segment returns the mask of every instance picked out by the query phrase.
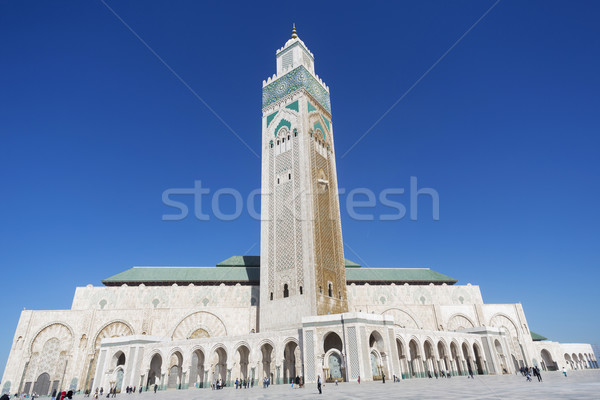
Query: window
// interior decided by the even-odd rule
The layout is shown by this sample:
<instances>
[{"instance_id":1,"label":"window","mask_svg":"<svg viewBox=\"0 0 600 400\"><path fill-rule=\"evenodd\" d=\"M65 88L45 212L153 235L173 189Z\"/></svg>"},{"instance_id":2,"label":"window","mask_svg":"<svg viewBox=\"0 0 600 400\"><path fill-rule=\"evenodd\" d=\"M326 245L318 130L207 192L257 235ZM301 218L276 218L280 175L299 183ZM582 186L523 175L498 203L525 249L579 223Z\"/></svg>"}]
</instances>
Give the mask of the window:
<instances>
[{"instance_id":1,"label":"window","mask_svg":"<svg viewBox=\"0 0 600 400\"><path fill-rule=\"evenodd\" d=\"M341 291L339 291L338 294L339 299L341 300L342 298Z\"/></svg>"},{"instance_id":2,"label":"window","mask_svg":"<svg viewBox=\"0 0 600 400\"><path fill-rule=\"evenodd\" d=\"M294 137L297 137L298 133L297 134L297 130L294 130Z\"/></svg>"},{"instance_id":3,"label":"window","mask_svg":"<svg viewBox=\"0 0 600 400\"><path fill-rule=\"evenodd\" d=\"M288 173L288 179L291 180L291 173Z\"/></svg>"},{"instance_id":4,"label":"window","mask_svg":"<svg viewBox=\"0 0 600 400\"><path fill-rule=\"evenodd\" d=\"M273 300L273 292L271 292L270 295L270 300Z\"/></svg>"},{"instance_id":5,"label":"window","mask_svg":"<svg viewBox=\"0 0 600 400\"><path fill-rule=\"evenodd\" d=\"M285 284L284 287L283 293L283 297L285 298L289 297L289 291L288 284Z\"/></svg>"},{"instance_id":6,"label":"window","mask_svg":"<svg viewBox=\"0 0 600 400\"><path fill-rule=\"evenodd\" d=\"M323 287L319 286L319 291L322 295L323 291L322 293L322 288Z\"/></svg>"},{"instance_id":7,"label":"window","mask_svg":"<svg viewBox=\"0 0 600 400\"><path fill-rule=\"evenodd\" d=\"M331 297L332 297L333 292L332 285L330 282L328 285L328 296Z\"/></svg>"},{"instance_id":8,"label":"window","mask_svg":"<svg viewBox=\"0 0 600 400\"><path fill-rule=\"evenodd\" d=\"M277 184L281 183L280 182L280 178L278 176L277 180Z\"/></svg>"},{"instance_id":9,"label":"window","mask_svg":"<svg viewBox=\"0 0 600 400\"><path fill-rule=\"evenodd\" d=\"M303 287L301 286L300 285L299 290L300 295L304 294L303 293Z\"/></svg>"},{"instance_id":10,"label":"window","mask_svg":"<svg viewBox=\"0 0 600 400\"><path fill-rule=\"evenodd\" d=\"M270 143L270 148L273 148L274 146L272 140Z\"/></svg>"}]
</instances>

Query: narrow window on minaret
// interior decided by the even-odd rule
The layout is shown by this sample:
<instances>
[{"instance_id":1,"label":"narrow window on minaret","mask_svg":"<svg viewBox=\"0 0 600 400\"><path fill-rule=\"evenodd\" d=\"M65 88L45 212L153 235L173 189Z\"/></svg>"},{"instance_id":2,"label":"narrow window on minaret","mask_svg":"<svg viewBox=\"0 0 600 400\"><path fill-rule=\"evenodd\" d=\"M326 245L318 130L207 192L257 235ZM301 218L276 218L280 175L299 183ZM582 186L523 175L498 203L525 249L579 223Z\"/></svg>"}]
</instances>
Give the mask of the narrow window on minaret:
<instances>
[{"instance_id":1,"label":"narrow window on minaret","mask_svg":"<svg viewBox=\"0 0 600 400\"><path fill-rule=\"evenodd\" d=\"M289 297L289 291L287 283L286 285L285 283L283 293L283 297L285 298Z\"/></svg>"},{"instance_id":2,"label":"narrow window on minaret","mask_svg":"<svg viewBox=\"0 0 600 400\"><path fill-rule=\"evenodd\" d=\"M273 300L273 292L271 292L270 295L270 300Z\"/></svg>"},{"instance_id":3,"label":"narrow window on minaret","mask_svg":"<svg viewBox=\"0 0 600 400\"><path fill-rule=\"evenodd\" d=\"M291 173L288 174L288 179L291 180Z\"/></svg>"},{"instance_id":4,"label":"narrow window on minaret","mask_svg":"<svg viewBox=\"0 0 600 400\"><path fill-rule=\"evenodd\" d=\"M319 286L319 291L322 295L322 286Z\"/></svg>"},{"instance_id":5,"label":"narrow window on minaret","mask_svg":"<svg viewBox=\"0 0 600 400\"><path fill-rule=\"evenodd\" d=\"M331 297L332 297L333 292L332 285L330 282L328 285L328 296Z\"/></svg>"},{"instance_id":6,"label":"narrow window on minaret","mask_svg":"<svg viewBox=\"0 0 600 400\"><path fill-rule=\"evenodd\" d=\"M281 183L280 182L280 178L277 178L277 184Z\"/></svg>"},{"instance_id":7,"label":"narrow window on minaret","mask_svg":"<svg viewBox=\"0 0 600 400\"><path fill-rule=\"evenodd\" d=\"M304 294L303 293L303 287L301 286L300 285L299 290L300 295Z\"/></svg>"}]
</instances>

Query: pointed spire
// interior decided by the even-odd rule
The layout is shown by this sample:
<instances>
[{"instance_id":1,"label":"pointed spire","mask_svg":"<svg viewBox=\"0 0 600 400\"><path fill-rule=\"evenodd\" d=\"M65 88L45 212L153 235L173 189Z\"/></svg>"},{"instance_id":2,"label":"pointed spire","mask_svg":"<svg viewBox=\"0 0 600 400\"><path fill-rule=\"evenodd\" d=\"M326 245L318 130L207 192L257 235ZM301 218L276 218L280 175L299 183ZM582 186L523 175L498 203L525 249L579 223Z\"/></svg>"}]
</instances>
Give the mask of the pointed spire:
<instances>
[{"instance_id":1,"label":"pointed spire","mask_svg":"<svg viewBox=\"0 0 600 400\"><path fill-rule=\"evenodd\" d=\"M298 38L296 31L295 24L294 22L293 24L293 29L291 38L293 39Z\"/></svg>"}]
</instances>

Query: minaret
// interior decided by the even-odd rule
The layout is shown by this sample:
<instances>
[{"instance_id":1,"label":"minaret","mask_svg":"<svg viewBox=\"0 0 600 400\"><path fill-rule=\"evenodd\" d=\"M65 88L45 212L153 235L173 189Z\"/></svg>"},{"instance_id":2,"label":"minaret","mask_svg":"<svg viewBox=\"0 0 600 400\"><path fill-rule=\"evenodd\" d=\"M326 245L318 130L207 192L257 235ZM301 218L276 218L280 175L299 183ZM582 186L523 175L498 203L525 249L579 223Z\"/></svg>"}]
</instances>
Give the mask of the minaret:
<instances>
[{"instance_id":1,"label":"minaret","mask_svg":"<svg viewBox=\"0 0 600 400\"><path fill-rule=\"evenodd\" d=\"M262 154L262 176L260 310L260 331L301 325L302 317L347 312L346 283L335 158L329 89L314 71L314 56L298 37L294 26L291 38L276 53L277 73L263 83Z\"/></svg>"}]
</instances>

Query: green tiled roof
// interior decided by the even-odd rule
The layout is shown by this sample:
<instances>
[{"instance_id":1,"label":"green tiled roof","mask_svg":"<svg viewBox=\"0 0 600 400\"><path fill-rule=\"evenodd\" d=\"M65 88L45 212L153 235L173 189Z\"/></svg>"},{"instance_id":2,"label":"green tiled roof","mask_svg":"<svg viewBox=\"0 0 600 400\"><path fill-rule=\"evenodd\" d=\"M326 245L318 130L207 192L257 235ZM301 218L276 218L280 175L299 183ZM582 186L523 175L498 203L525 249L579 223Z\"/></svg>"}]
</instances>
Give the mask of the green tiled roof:
<instances>
[{"instance_id":1,"label":"green tiled roof","mask_svg":"<svg viewBox=\"0 0 600 400\"><path fill-rule=\"evenodd\" d=\"M530 331L530 334L533 341L538 341L547 340L547 338L532 331Z\"/></svg>"},{"instance_id":2,"label":"green tiled roof","mask_svg":"<svg viewBox=\"0 0 600 400\"><path fill-rule=\"evenodd\" d=\"M108 286L117 286L125 283L131 285L138 285L143 283L149 285L164 285L197 283L207 285L217 285L223 283L229 284L258 285L260 281L260 268L245 266L225 266L221 265L217 267L134 267L101 281ZM348 283L362 284L366 283L375 284L405 283L414 284L455 284L456 280L437 272L427 269L385 268L368 268L348 267L346 271L346 278Z\"/></svg>"},{"instance_id":3,"label":"green tiled roof","mask_svg":"<svg viewBox=\"0 0 600 400\"><path fill-rule=\"evenodd\" d=\"M453 284L457 282L455 279L427 268L353 268L351 269L346 269L346 278L348 283L386 282L391 283L426 283L443 284L441 283Z\"/></svg>"},{"instance_id":4,"label":"green tiled roof","mask_svg":"<svg viewBox=\"0 0 600 400\"><path fill-rule=\"evenodd\" d=\"M260 268L252 267L134 267L110 277L102 281L105 285L110 286L119 285L125 283L133 285L146 284L171 284L176 283L187 284L196 282L206 284L234 283L249 284L259 284L260 280Z\"/></svg>"},{"instance_id":5,"label":"green tiled roof","mask_svg":"<svg viewBox=\"0 0 600 400\"><path fill-rule=\"evenodd\" d=\"M243 266L248 267L260 267L260 256L233 256L218 263L216 267L225 267L227 266L232 267L236 266L237 267ZM345 258L345 268L357 268L361 267L361 265Z\"/></svg>"},{"instance_id":6,"label":"green tiled roof","mask_svg":"<svg viewBox=\"0 0 600 400\"><path fill-rule=\"evenodd\" d=\"M232 266L239 267L243 266L250 267L260 267L260 256L233 256L217 264L217 267Z\"/></svg>"},{"instance_id":7,"label":"green tiled roof","mask_svg":"<svg viewBox=\"0 0 600 400\"><path fill-rule=\"evenodd\" d=\"M346 259L345 260L345 267L348 268L359 268L362 266L350 260Z\"/></svg>"}]
</instances>

